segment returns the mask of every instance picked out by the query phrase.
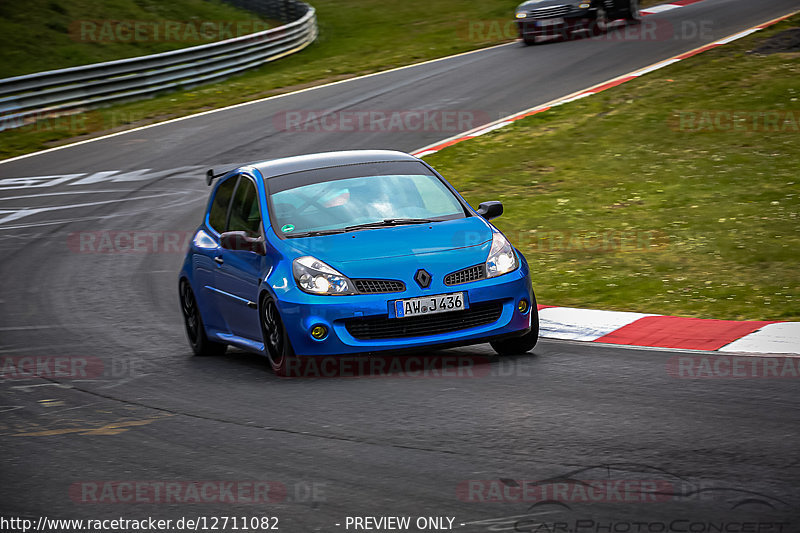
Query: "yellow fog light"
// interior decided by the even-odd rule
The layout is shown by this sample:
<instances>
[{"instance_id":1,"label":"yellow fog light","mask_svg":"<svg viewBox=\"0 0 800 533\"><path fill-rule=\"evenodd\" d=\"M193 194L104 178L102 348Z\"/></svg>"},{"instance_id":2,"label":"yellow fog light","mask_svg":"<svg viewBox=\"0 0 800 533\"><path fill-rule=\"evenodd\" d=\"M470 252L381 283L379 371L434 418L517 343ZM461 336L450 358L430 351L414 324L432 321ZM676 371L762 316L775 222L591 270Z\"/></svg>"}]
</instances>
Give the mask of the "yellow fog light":
<instances>
[{"instance_id":1,"label":"yellow fog light","mask_svg":"<svg viewBox=\"0 0 800 533\"><path fill-rule=\"evenodd\" d=\"M520 313L525 313L527 312L529 307L529 303L525 299L521 299L518 305L518 309Z\"/></svg>"},{"instance_id":2,"label":"yellow fog light","mask_svg":"<svg viewBox=\"0 0 800 533\"><path fill-rule=\"evenodd\" d=\"M318 325L313 327L311 331L311 335L314 339L319 340L324 339L327 335L328 331L326 327L321 325Z\"/></svg>"}]
</instances>

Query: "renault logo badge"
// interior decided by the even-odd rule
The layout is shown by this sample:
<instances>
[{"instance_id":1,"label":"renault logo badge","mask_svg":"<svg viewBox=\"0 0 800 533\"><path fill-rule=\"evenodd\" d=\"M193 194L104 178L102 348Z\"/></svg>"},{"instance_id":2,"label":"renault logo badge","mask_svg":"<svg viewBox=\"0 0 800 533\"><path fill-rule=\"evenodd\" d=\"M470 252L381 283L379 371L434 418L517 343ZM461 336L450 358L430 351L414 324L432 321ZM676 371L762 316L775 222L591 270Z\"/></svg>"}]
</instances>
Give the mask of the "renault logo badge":
<instances>
[{"instance_id":1,"label":"renault logo badge","mask_svg":"<svg viewBox=\"0 0 800 533\"><path fill-rule=\"evenodd\" d=\"M425 289L429 287L432 280L432 276L428 272L423 269L419 269L415 274L414 279L421 288Z\"/></svg>"}]
</instances>

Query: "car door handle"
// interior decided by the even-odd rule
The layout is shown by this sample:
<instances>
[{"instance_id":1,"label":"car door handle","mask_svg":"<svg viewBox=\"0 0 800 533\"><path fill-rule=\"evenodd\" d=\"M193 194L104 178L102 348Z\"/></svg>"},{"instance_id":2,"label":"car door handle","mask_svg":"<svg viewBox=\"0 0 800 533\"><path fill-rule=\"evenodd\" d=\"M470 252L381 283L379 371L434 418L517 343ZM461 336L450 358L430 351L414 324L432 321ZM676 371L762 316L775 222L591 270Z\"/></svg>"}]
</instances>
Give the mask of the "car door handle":
<instances>
[{"instance_id":1,"label":"car door handle","mask_svg":"<svg viewBox=\"0 0 800 533\"><path fill-rule=\"evenodd\" d=\"M214 256L214 261L219 265L223 265L224 263L224 259L220 256L216 256L215 258Z\"/></svg>"}]
</instances>

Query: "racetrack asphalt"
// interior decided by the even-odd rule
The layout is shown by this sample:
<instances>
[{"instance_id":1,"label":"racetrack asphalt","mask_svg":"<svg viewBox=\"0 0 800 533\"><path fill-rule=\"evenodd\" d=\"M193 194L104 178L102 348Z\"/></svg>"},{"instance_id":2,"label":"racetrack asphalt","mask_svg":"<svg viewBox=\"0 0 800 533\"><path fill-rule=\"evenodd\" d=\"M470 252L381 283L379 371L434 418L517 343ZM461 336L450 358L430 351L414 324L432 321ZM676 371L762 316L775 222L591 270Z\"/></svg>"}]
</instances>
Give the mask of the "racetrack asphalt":
<instances>
[{"instance_id":1,"label":"racetrack asphalt","mask_svg":"<svg viewBox=\"0 0 800 533\"><path fill-rule=\"evenodd\" d=\"M276 129L275 116L291 111L470 111L493 120L613 78L798 9L798 1L709 0L653 16L675 27L698 25L711 29L701 38L646 41L578 40L528 48L516 43L213 113L0 164L0 280L0 357L70 357L96 361L104 370L81 379L7 379L0 381L2 393L0 513L4 516L76 518L238 516L278 516L282 531L344 531L347 515L450 516L462 531L535 531L539 522L569 523L573 531L608 531L594 527L613 522L618 531L638 531L632 523L672 524L675 530L708 521L785 523L763 531L800 531L800 454L797 447L800 400L793 379L691 379L669 372L675 357L700 354L543 340L531 355L497 360L487 345L446 351L443 355L477 358L473 375L412 377L391 373L356 379L280 379L271 374L261 358L235 350L220 358L193 358L184 335L175 285L184 247L163 242L183 239L197 226L208 195L203 170L293 154L341 149L382 148L412 151L458 132L432 131L301 132ZM274 481L287 488L287 498L265 504L164 500L124 503L110 496L93 503L91 489L101 482ZM486 502L459 487L507 487L553 478L660 486L658 501L633 501L611 495L591 502L569 489L546 506L501 490L501 502ZM95 232L155 233L160 247L150 253L102 253L80 239ZM304 497L309 486L317 489L317 497Z\"/></svg>"}]
</instances>

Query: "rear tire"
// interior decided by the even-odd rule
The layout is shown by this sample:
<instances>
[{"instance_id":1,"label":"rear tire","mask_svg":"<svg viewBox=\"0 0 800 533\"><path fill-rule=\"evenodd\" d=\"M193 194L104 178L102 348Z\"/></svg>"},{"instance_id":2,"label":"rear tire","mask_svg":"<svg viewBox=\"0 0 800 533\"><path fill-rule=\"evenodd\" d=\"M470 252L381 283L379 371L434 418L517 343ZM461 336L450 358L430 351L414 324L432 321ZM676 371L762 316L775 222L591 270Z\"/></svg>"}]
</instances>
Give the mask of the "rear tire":
<instances>
[{"instance_id":1,"label":"rear tire","mask_svg":"<svg viewBox=\"0 0 800 533\"><path fill-rule=\"evenodd\" d=\"M531 328L529 332L522 336L498 341L494 341L490 343L493 349L500 355L520 355L531 351L537 345L539 334L539 322L537 306L535 296L531 306Z\"/></svg>"},{"instance_id":2,"label":"rear tire","mask_svg":"<svg viewBox=\"0 0 800 533\"><path fill-rule=\"evenodd\" d=\"M296 356L293 350L284 325L274 299L266 293L261 299L259 310L265 354L274 373L279 376L285 377L289 375L289 371L296 361Z\"/></svg>"},{"instance_id":3,"label":"rear tire","mask_svg":"<svg viewBox=\"0 0 800 533\"><path fill-rule=\"evenodd\" d=\"M212 342L207 337L195 296L189 283L186 279L182 279L180 283L180 295L181 305L187 337L195 355L198 356L214 356L223 355L227 349L227 345L223 343Z\"/></svg>"}]
</instances>

